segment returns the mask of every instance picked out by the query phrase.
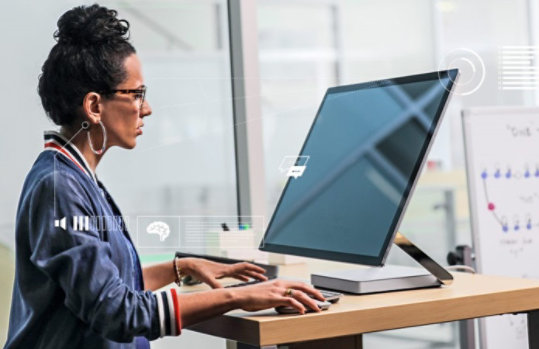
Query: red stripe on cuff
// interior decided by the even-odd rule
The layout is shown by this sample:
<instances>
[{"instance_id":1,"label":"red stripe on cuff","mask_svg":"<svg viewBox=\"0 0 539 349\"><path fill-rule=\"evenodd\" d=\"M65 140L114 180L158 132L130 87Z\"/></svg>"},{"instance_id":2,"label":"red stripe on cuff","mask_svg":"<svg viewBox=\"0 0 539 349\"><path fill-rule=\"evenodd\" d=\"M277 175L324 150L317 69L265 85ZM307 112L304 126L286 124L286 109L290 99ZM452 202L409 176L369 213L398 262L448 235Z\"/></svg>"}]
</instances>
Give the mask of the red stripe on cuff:
<instances>
[{"instance_id":1,"label":"red stripe on cuff","mask_svg":"<svg viewBox=\"0 0 539 349\"><path fill-rule=\"evenodd\" d=\"M175 289L173 287L170 291L172 296L176 321L177 329L176 334L179 335L181 334L182 324L180 309L178 297L178 295Z\"/></svg>"}]
</instances>

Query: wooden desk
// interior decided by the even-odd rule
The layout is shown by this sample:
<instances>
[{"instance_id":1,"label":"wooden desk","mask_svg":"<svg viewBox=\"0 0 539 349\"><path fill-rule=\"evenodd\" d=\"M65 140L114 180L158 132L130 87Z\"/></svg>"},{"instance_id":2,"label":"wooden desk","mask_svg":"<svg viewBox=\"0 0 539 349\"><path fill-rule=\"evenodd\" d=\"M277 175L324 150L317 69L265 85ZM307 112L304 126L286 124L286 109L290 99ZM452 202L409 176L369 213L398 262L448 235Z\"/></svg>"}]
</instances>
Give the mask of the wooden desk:
<instances>
[{"instance_id":1,"label":"wooden desk","mask_svg":"<svg viewBox=\"0 0 539 349\"><path fill-rule=\"evenodd\" d=\"M451 286L446 287L358 296L345 296L328 310L321 313L310 313L303 315L278 315L273 309L254 313L234 311L188 328L198 332L225 338L256 347L295 343L289 347L297 348L338 347L361 348L361 333L373 332L509 313L528 313L528 330L531 349L539 349L539 280L533 280L458 273L454 273L455 281Z\"/></svg>"}]
</instances>

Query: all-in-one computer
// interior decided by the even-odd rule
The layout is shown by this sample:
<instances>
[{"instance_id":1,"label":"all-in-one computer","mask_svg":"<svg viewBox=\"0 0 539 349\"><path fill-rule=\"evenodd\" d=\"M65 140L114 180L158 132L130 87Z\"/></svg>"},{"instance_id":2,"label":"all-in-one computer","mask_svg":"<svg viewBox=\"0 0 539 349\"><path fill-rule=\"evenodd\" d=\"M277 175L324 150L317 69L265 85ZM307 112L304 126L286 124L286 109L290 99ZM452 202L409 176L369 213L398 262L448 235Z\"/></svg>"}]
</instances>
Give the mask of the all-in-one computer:
<instances>
[{"instance_id":1,"label":"all-in-one computer","mask_svg":"<svg viewBox=\"0 0 539 349\"><path fill-rule=\"evenodd\" d=\"M334 273L311 274L311 281L315 286L355 293L366 293L434 286L451 283L452 276L444 269L398 232L398 228L451 94L456 84L458 69L343 86L328 88L300 153L299 158L309 157L308 164L300 176L289 177L261 243L260 250L374 266L383 266L393 241L426 268L424 269L386 266L382 268L360 268Z\"/></svg>"}]
</instances>

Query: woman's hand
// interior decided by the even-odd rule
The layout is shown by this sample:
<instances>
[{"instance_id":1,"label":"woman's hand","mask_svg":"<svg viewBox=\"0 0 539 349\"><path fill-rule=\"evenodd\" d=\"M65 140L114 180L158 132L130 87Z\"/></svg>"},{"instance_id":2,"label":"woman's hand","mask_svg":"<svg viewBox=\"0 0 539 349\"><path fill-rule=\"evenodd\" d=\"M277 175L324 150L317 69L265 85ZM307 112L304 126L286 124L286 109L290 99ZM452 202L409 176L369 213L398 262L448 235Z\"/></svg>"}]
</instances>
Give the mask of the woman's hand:
<instances>
[{"instance_id":1,"label":"woman's hand","mask_svg":"<svg viewBox=\"0 0 539 349\"><path fill-rule=\"evenodd\" d=\"M280 306L291 306L295 308L303 315L306 310L305 306L307 306L315 311L320 311L315 301L308 294L312 295L317 299L321 301L325 300L321 293L317 290L303 283L284 280L274 280L249 286L239 287L233 290L237 299L236 307L248 311L255 311Z\"/></svg>"},{"instance_id":2,"label":"woman's hand","mask_svg":"<svg viewBox=\"0 0 539 349\"><path fill-rule=\"evenodd\" d=\"M216 280L225 277L231 277L243 281L248 281L252 278L264 281L267 280L264 269L251 263L243 262L232 264L223 264L200 258L182 258L178 260L179 266L182 273L183 274L189 275L207 284L213 288L220 288L223 286Z\"/></svg>"}]
</instances>

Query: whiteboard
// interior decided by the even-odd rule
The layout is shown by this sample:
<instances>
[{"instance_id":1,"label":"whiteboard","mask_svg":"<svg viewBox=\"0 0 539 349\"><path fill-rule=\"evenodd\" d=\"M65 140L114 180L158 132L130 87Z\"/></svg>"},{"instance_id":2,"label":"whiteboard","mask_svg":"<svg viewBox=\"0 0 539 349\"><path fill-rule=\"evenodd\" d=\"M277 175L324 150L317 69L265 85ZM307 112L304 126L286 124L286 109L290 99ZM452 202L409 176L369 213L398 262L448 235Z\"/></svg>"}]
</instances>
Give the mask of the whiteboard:
<instances>
[{"instance_id":1,"label":"whiteboard","mask_svg":"<svg viewBox=\"0 0 539 349\"><path fill-rule=\"evenodd\" d=\"M504 108L477 108L463 111L463 125L473 241L478 271L483 274L533 278L539 278L539 108ZM505 315L480 319L480 337L483 349L528 348L526 315Z\"/></svg>"}]
</instances>

